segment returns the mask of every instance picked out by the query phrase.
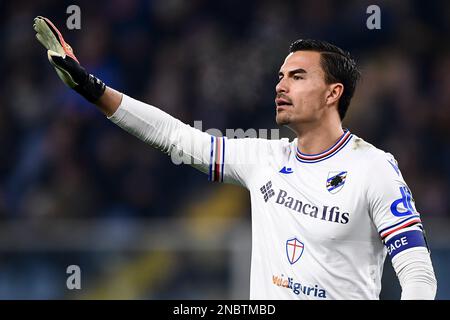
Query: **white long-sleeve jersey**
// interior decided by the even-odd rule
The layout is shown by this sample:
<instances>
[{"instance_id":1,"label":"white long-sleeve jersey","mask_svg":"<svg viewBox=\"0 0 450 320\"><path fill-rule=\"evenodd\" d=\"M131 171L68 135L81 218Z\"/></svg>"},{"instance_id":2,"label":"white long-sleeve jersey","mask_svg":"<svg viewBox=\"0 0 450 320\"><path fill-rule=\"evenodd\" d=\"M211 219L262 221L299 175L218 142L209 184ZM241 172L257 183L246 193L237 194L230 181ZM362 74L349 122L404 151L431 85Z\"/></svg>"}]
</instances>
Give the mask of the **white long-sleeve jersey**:
<instances>
[{"instance_id":1,"label":"white long-sleeve jersey","mask_svg":"<svg viewBox=\"0 0 450 320\"><path fill-rule=\"evenodd\" d=\"M393 156L378 149L346 130L339 140L329 149L319 154L311 155L302 154L297 148L296 140L234 139L212 136L187 125L156 108L124 95L120 108L108 119L153 146L192 165L208 175L211 181L228 182L244 186L250 191L252 211L252 247L250 293L250 299L379 299L384 258L389 253L403 289L402 298L414 298L433 299L436 291L436 283L428 249L424 236L421 218L415 207L411 192L405 182Z\"/></svg>"}]
</instances>

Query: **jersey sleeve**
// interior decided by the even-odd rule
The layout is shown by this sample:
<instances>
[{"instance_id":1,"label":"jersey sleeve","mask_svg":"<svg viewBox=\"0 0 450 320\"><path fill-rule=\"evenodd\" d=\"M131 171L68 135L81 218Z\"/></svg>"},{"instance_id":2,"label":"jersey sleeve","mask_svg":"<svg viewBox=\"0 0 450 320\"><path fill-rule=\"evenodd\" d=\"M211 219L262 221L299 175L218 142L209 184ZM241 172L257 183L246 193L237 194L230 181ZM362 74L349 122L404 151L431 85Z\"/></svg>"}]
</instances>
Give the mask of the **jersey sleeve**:
<instances>
[{"instance_id":1,"label":"jersey sleeve","mask_svg":"<svg viewBox=\"0 0 450 320\"><path fill-rule=\"evenodd\" d=\"M190 126L173 117L156 107L142 102L123 94L122 100L119 107L112 116L107 118L126 131L148 144L162 151L170 156L173 164L188 164L201 171L207 174L210 163L210 146L211 136L207 133Z\"/></svg>"},{"instance_id":2,"label":"jersey sleeve","mask_svg":"<svg viewBox=\"0 0 450 320\"><path fill-rule=\"evenodd\" d=\"M119 108L108 119L123 129L150 145L168 154L174 164L188 164L209 175L210 181L224 182L247 186L247 180L251 177L255 170L262 161L268 161L269 140L252 138L236 139L228 139L224 137L217 137L192 127L171 116L158 108L132 98L124 94Z\"/></svg>"},{"instance_id":3,"label":"jersey sleeve","mask_svg":"<svg viewBox=\"0 0 450 320\"><path fill-rule=\"evenodd\" d=\"M217 137L211 136L209 177L211 181L230 183L247 187L249 181L260 166L263 166L265 162L270 161L270 157L274 155L273 148L271 141L264 139L251 138L235 139L229 139L225 137Z\"/></svg>"},{"instance_id":4,"label":"jersey sleeve","mask_svg":"<svg viewBox=\"0 0 450 320\"><path fill-rule=\"evenodd\" d=\"M391 154L387 153L382 153L384 154L375 156L371 163L367 176L368 190L367 194L371 216L380 237L387 249L389 255L392 259L398 254L406 250L414 248L420 248L428 250L420 214L416 209L413 196L400 171L397 162Z\"/></svg>"}]
</instances>

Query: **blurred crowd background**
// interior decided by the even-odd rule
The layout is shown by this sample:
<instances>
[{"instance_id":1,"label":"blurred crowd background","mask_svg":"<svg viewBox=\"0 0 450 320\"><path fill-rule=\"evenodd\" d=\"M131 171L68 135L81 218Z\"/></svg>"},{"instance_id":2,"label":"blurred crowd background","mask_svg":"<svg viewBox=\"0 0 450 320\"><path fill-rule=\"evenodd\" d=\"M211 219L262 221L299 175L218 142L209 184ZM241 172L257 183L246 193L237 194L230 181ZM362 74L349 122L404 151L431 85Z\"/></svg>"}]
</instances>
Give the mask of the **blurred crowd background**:
<instances>
[{"instance_id":1,"label":"blurred crowd background","mask_svg":"<svg viewBox=\"0 0 450 320\"><path fill-rule=\"evenodd\" d=\"M63 85L48 62L44 48L34 39L33 18L39 14L50 18L61 30L83 66L110 86L140 100L157 106L186 123L202 120L203 129L244 128L267 129L276 128L274 98L278 70L288 52L289 44L298 38L316 38L329 41L351 52L361 67L363 76L344 123L354 133L395 156L414 197L427 231L438 279L438 299L450 299L450 281L446 272L450 266L450 245L447 228L450 218L450 43L450 1L292 1L122 0L100 1L2 0L0 4L0 255L0 298L13 299L93 298L158 299L248 298L249 227L250 211L249 197L244 189L207 182L208 177L187 166L177 166L166 156L116 127L91 105ZM67 291L65 267L70 264L80 265L83 273L83 290ZM399 298L399 286L388 261L381 296L387 299ZM368 30L366 7L376 3L381 9L381 30ZM81 8L81 30L68 30L66 8L74 4ZM294 138L287 129L281 127L281 136Z\"/></svg>"}]
</instances>

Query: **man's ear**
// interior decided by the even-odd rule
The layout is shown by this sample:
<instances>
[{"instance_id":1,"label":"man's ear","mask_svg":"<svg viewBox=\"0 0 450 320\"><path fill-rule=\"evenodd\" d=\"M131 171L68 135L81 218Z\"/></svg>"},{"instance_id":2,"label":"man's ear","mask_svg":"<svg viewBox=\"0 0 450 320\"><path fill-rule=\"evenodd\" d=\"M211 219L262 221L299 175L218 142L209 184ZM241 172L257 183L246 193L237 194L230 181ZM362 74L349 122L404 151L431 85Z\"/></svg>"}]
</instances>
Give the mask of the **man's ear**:
<instances>
[{"instance_id":1,"label":"man's ear","mask_svg":"<svg viewBox=\"0 0 450 320\"><path fill-rule=\"evenodd\" d=\"M326 101L327 105L331 105L335 103L339 100L343 93L344 89L344 87L342 83L332 83L334 84L330 84L327 93Z\"/></svg>"}]
</instances>

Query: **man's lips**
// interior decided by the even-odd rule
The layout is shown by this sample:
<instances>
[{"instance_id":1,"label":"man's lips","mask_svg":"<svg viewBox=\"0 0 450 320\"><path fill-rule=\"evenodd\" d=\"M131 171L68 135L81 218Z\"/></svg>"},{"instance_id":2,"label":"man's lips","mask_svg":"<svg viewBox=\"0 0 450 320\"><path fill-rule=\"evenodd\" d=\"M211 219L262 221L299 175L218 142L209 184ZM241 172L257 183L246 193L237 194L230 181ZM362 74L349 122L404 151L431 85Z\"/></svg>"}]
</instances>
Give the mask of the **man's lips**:
<instances>
[{"instance_id":1,"label":"man's lips","mask_svg":"<svg viewBox=\"0 0 450 320\"><path fill-rule=\"evenodd\" d=\"M292 107L292 103L288 100L283 98L276 98L275 101L275 105L276 103L277 110L286 108L288 107Z\"/></svg>"},{"instance_id":2,"label":"man's lips","mask_svg":"<svg viewBox=\"0 0 450 320\"><path fill-rule=\"evenodd\" d=\"M279 105L281 106L277 106L276 109L277 112L287 111L288 109L292 108L292 105Z\"/></svg>"}]
</instances>

